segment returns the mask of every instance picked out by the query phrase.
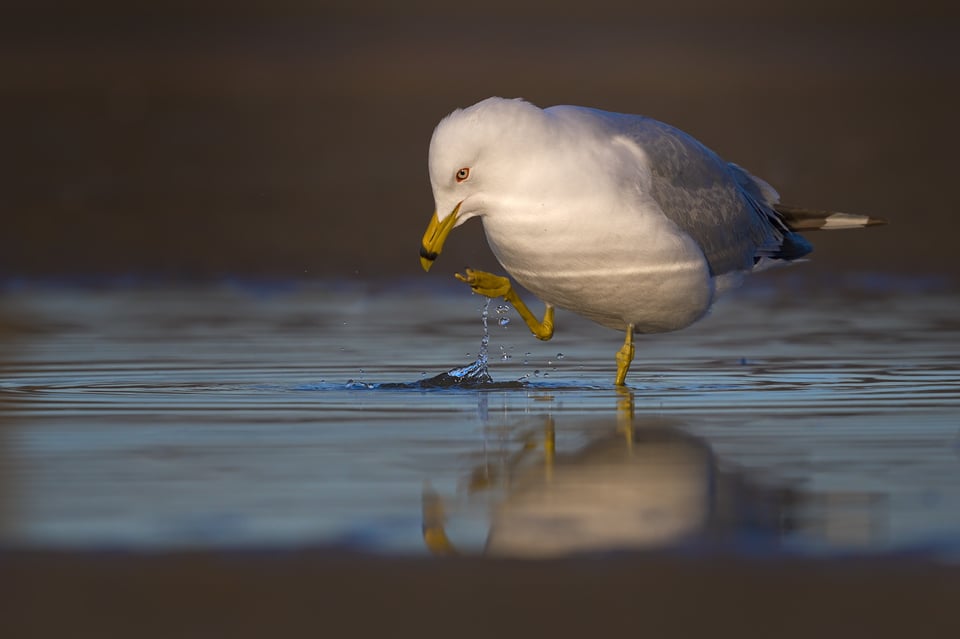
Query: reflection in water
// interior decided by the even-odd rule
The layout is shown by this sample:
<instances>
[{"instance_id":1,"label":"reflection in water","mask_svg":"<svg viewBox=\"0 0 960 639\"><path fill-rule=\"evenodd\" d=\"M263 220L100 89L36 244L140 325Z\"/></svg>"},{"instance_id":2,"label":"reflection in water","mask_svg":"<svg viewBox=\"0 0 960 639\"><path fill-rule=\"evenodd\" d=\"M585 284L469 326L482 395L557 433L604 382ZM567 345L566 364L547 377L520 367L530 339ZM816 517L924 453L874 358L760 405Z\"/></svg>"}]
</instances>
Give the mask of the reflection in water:
<instances>
[{"instance_id":1,"label":"reflection in water","mask_svg":"<svg viewBox=\"0 0 960 639\"><path fill-rule=\"evenodd\" d=\"M748 317L731 304L677 341L654 340L643 349L646 373L634 386L638 417L629 410L633 395L617 395L609 381L607 342L587 326L566 332L538 353L489 362L492 376L504 382L437 388L421 382L463 360L464 345L478 338L475 297L410 297L409 291L373 295L306 290L262 297L228 288L22 291L0 298L0 546L151 549L341 545L383 552L425 552L422 527L451 551L505 553L554 552L615 547L700 547L718 542L804 553L923 551L960 559L960 467L957 444L959 302L942 295L843 302L854 321L838 324L832 300L798 296L751 299ZM526 349L530 336L490 327L492 349ZM434 485L437 499L421 501L426 478Z\"/></svg>"},{"instance_id":2,"label":"reflection in water","mask_svg":"<svg viewBox=\"0 0 960 639\"><path fill-rule=\"evenodd\" d=\"M633 415L633 393L624 390L615 420L576 420L563 428L587 434L588 442L569 453L556 452L558 422L551 416L545 416L541 425L524 436L520 450L499 465L499 472L486 463L473 471L468 482L468 492L501 490L492 513L486 548L487 554L538 557L588 552L659 548L684 544L776 544L792 528L795 512L801 503L800 493L789 486L766 484L738 470L726 467L705 441L682 430L683 423L673 419ZM429 486L423 491L424 542L435 554L450 554L456 550L444 528L445 510L441 499Z\"/></svg>"}]
</instances>

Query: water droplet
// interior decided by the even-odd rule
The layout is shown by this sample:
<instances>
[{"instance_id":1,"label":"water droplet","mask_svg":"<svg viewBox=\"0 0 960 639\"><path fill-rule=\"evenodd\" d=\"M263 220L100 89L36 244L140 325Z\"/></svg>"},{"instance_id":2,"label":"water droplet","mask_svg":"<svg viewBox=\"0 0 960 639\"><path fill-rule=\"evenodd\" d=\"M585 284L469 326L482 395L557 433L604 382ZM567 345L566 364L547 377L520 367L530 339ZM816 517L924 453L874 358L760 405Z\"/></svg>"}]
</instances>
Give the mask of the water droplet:
<instances>
[{"instance_id":1,"label":"water droplet","mask_svg":"<svg viewBox=\"0 0 960 639\"><path fill-rule=\"evenodd\" d=\"M552 365L553 364L552 360L548 360L548 365Z\"/></svg>"},{"instance_id":2,"label":"water droplet","mask_svg":"<svg viewBox=\"0 0 960 639\"><path fill-rule=\"evenodd\" d=\"M498 324L502 327L506 327L510 322L510 318L505 316L498 318Z\"/></svg>"},{"instance_id":3,"label":"water droplet","mask_svg":"<svg viewBox=\"0 0 960 639\"><path fill-rule=\"evenodd\" d=\"M543 375L544 377L549 376L549 372L544 372Z\"/></svg>"},{"instance_id":4,"label":"water droplet","mask_svg":"<svg viewBox=\"0 0 960 639\"><path fill-rule=\"evenodd\" d=\"M506 361L510 360L512 356L506 353L503 353L501 359L503 360L501 361Z\"/></svg>"},{"instance_id":5,"label":"water droplet","mask_svg":"<svg viewBox=\"0 0 960 639\"><path fill-rule=\"evenodd\" d=\"M560 352L561 353L557 353L556 358L559 360L561 360L565 358L565 357L564 353Z\"/></svg>"},{"instance_id":6,"label":"water droplet","mask_svg":"<svg viewBox=\"0 0 960 639\"><path fill-rule=\"evenodd\" d=\"M537 369L534 372L535 377L540 375L540 371L541 370Z\"/></svg>"},{"instance_id":7,"label":"water droplet","mask_svg":"<svg viewBox=\"0 0 960 639\"><path fill-rule=\"evenodd\" d=\"M502 304L497 306L496 311L498 314L502 314L509 311L510 307L506 304Z\"/></svg>"}]
</instances>

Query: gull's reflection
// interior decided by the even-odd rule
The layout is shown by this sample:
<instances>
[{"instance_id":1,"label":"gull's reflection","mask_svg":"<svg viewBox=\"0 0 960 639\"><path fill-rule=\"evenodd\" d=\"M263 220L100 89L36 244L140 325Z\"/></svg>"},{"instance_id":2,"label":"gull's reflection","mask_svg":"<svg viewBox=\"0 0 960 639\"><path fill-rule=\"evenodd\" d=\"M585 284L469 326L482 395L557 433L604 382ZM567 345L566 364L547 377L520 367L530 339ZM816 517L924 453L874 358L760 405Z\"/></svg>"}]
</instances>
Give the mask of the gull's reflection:
<instances>
[{"instance_id":1,"label":"gull's reflection","mask_svg":"<svg viewBox=\"0 0 960 639\"><path fill-rule=\"evenodd\" d=\"M482 464L471 472L467 490L473 495L480 491L496 492L486 546L487 554L538 557L611 550L651 549L688 543L728 542L746 538L775 542L789 527L800 495L788 486L765 485L739 470L725 467L703 439L684 432L682 422L658 417L634 417L631 393L624 391L616 416L607 420L543 417L542 423L524 436L519 450L498 465ZM424 494L424 539L431 551L443 555L456 551L444 528L444 510L441 498L428 488ZM587 437L587 443L570 452L557 452L557 432Z\"/></svg>"}]
</instances>

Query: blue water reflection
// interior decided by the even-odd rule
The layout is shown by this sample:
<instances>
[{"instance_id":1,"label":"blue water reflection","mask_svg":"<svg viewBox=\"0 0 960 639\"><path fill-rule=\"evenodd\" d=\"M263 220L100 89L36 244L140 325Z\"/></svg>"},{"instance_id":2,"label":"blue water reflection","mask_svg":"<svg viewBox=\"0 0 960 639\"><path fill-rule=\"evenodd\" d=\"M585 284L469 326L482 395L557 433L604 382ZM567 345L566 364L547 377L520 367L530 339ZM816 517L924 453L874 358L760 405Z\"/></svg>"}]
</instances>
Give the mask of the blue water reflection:
<instances>
[{"instance_id":1,"label":"blue water reflection","mask_svg":"<svg viewBox=\"0 0 960 639\"><path fill-rule=\"evenodd\" d=\"M477 359L479 303L468 295L362 294L339 290L295 290L265 297L228 289L14 291L0 305L0 543L10 546L140 548L343 545L375 551L425 554L444 545L425 543L424 529L459 553L536 556L642 548L689 552L720 549L741 553L929 552L946 559L960 557L960 323L960 302L946 293L843 300L840 322L837 300L749 293L747 315L733 299L691 330L641 342L628 396L612 387L612 355L620 338L568 315L558 315L558 336L549 344L538 343L514 323L490 327L490 353L513 352L513 358L489 357L493 381L444 389L421 383Z\"/></svg>"}]
</instances>

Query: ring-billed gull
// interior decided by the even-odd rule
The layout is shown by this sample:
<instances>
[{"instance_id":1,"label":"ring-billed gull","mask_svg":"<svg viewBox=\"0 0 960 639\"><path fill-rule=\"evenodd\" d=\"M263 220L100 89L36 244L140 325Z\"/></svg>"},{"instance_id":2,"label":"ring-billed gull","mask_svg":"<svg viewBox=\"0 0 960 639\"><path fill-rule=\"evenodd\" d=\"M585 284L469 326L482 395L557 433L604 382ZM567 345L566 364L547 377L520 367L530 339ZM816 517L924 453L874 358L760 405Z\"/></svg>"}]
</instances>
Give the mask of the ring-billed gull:
<instances>
[{"instance_id":1,"label":"ring-billed gull","mask_svg":"<svg viewBox=\"0 0 960 639\"><path fill-rule=\"evenodd\" d=\"M791 261L810 253L811 247L797 230L856 228L883 222L873 217L816 211L779 204L779 195L769 184L724 159L684 132L651 118L573 106L555 106L543 110L521 99L490 98L452 113L438 123L429 146L429 171L436 207L420 247L421 266L427 271L437 258L450 231L471 218L480 217L489 244L498 261L515 280L546 303L544 318L538 321L515 292L508 278L470 269L456 275L477 293L510 301L536 337L546 340L553 336L554 306L565 308L607 327L626 331L625 342L617 354L616 385L623 385L634 354L633 333L654 333L682 329L704 316L718 295L748 273L775 261Z\"/></svg>"}]
</instances>

